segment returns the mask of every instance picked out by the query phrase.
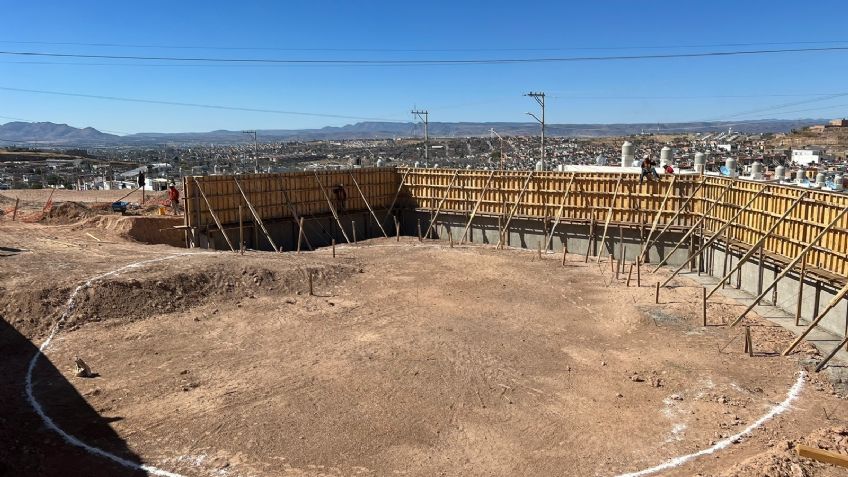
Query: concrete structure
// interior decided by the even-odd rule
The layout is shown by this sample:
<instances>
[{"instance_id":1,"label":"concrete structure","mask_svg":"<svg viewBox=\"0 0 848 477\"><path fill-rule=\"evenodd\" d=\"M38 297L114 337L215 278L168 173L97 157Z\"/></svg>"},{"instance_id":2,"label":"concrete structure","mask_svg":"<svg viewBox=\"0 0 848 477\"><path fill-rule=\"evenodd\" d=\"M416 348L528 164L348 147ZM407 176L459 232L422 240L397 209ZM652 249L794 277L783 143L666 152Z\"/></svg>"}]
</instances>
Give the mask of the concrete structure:
<instances>
[{"instance_id":1,"label":"concrete structure","mask_svg":"<svg viewBox=\"0 0 848 477\"><path fill-rule=\"evenodd\" d=\"M801 166L808 166L811 164L816 164L820 163L824 155L824 150L816 148L806 148L804 149L793 149L792 152L791 158L793 162Z\"/></svg>"}]
</instances>

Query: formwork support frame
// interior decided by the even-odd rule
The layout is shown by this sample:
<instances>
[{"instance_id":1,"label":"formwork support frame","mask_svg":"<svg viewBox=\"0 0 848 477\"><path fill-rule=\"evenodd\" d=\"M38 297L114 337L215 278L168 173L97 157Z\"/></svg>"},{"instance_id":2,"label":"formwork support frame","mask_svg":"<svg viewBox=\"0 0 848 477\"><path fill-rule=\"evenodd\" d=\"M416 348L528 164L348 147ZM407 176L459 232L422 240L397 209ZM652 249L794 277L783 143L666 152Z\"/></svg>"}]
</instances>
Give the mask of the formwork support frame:
<instances>
[{"instance_id":1,"label":"formwork support frame","mask_svg":"<svg viewBox=\"0 0 848 477\"><path fill-rule=\"evenodd\" d=\"M499 240L496 248L502 248L505 241L505 234L507 234L509 225L516 212L533 176L535 171L530 171L516 199L516 201L507 217L503 226L500 232Z\"/></svg>"},{"instance_id":2,"label":"formwork support frame","mask_svg":"<svg viewBox=\"0 0 848 477\"><path fill-rule=\"evenodd\" d=\"M597 259L597 263L600 263L601 257L603 253L605 246L605 242L607 237L608 227L611 220L615 204L618 194L623 178L623 173L619 175L613 195L611 201L610 206L607 212L606 217L605 223L601 239L601 250L598 254Z\"/></svg>"},{"instance_id":3,"label":"formwork support frame","mask_svg":"<svg viewBox=\"0 0 848 477\"><path fill-rule=\"evenodd\" d=\"M349 174L355 186L363 200L366 206L386 239L388 236L383 227L380 221L377 217L374 211L359 185L353 173L349 171Z\"/></svg>"},{"instance_id":4,"label":"formwork support frame","mask_svg":"<svg viewBox=\"0 0 848 477\"><path fill-rule=\"evenodd\" d=\"M428 237L431 230L435 224L442 207L448 196L458 176L459 170L457 169L454 173L452 177L444 194L439 203L424 235L425 238Z\"/></svg>"},{"instance_id":5,"label":"formwork support frame","mask_svg":"<svg viewBox=\"0 0 848 477\"><path fill-rule=\"evenodd\" d=\"M644 262L650 248L671 226L674 222L682 213L688 205L695 197L697 193L705 183L707 179L702 179L702 180L680 207L676 211L669 221L665 223L663 228L651 242L650 235L645 242L643 252L641 257Z\"/></svg>"},{"instance_id":6,"label":"formwork support frame","mask_svg":"<svg viewBox=\"0 0 848 477\"><path fill-rule=\"evenodd\" d=\"M342 225L338 214L329 197L323 184L318 175L317 171L314 171L314 176L316 181L319 185L323 195L327 202L330 210L338 226L348 245L350 241Z\"/></svg>"},{"instance_id":7,"label":"formwork support frame","mask_svg":"<svg viewBox=\"0 0 848 477\"><path fill-rule=\"evenodd\" d=\"M549 235L546 241L546 249L550 249L554 233L562 218L563 213L576 175L576 173L572 173L568 183L563 194L560 206L557 213L555 220L551 227Z\"/></svg>"},{"instance_id":8,"label":"formwork support frame","mask_svg":"<svg viewBox=\"0 0 848 477\"><path fill-rule=\"evenodd\" d=\"M279 252L280 250L272 239L270 234L266 228L261 218L248 198L246 194L242 188L237 178L233 176L233 179L238 189L246 203L257 224L258 224L271 245L275 252Z\"/></svg>"},{"instance_id":9,"label":"formwork support frame","mask_svg":"<svg viewBox=\"0 0 848 477\"><path fill-rule=\"evenodd\" d=\"M214 211L209 202L202 188L199 183L195 177L195 184L197 188L205 202L218 228L221 232L226 242L232 251L234 252L236 251L229 239L217 215ZM209 238L207 235L207 241Z\"/></svg>"},{"instance_id":10,"label":"formwork support frame","mask_svg":"<svg viewBox=\"0 0 848 477\"><path fill-rule=\"evenodd\" d=\"M472 210L467 223L463 231L459 244L462 245L466 238L470 227L477 211L482 202L485 195L494 176L495 172L493 169L490 174L481 192L479 197Z\"/></svg>"}]
</instances>

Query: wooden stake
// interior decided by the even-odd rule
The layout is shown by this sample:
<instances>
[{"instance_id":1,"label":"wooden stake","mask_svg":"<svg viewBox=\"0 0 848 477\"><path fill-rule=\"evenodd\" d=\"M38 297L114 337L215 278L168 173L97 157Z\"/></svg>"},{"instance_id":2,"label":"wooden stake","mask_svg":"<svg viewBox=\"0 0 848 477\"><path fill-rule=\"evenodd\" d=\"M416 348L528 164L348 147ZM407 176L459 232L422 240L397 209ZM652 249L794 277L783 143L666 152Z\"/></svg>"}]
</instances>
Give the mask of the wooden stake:
<instances>
[{"instance_id":1,"label":"wooden stake","mask_svg":"<svg viewBox=\"0 0 848 477\"><path fill-rule=\"evenodd\" d=\"M703 326L706 327L707 325L707 292L706 287L702 287L702 308L703 322Z\"/></svg>"},{"instance_id":2,"label":"wooden stake","mask_svg":"<svg viewBox=\"0 0 848 477\"><path fill-rule=\"evenodd\" d=\"M331 240L332 252L332 257L335 258L336 256L336 242L334 238Z\"/></svg>"},{"instance_id":3,"label":"wooden stake","mask_svg":"<svg viewBox=\"0 0 848 477\"><path fill-rule=\"evenodd\" d=\"M641 288L641 262L642 258L641 257L637 257L636 263L637 279L637 287Z\"/></svg>"},{"instance_id":4,"label":"wooden stake","mask_svg":"<svg viewBox=\"0 0 848 477\"><path fill-rule=\"evenodd\" d=\"M301 242L304 234L303 233L303 217L301 217L298 222L298 230L297 249L297 253L299 254L301 250Z\"/></svg>"},{"instance_id":5,"label":"wooden stake","mask_svg":"<svg viewBox=\"0 0 848 477\"><path fill-rule=\"evenodd\" d=\"M798 444L795 446L798 456L848 468L848 455L843 454L811 447L802 444Z\"/></svg>"},{"instance_id":6,"label":"wooden stake","mask_svg":"<svg viewBox=\"0 0 848 477\"><path fill-rule=\"evenodd\" d=\"M616 200L620 187L623 178L623 174L619 174L619 175L609 209L607 211L605 223L601 240L601 246L602 248L597 257L597 263L599 263L605 247L605 243L607 236L608 227L611 220Z\"/></svg>"},{"instance_id":7,"label":"wooden stake","mask_svg":"<svg viewBox=\"0 0 848 477\"><path fill-rule=\"evenodd\" d=\"M590 220L589 229L589 233L587 246L584 263L588 263L588 259L591 251L594 240L595 229L595 225L594 208L592 208L592 215Z\"/></svg>"},{"instance_id":8,"label":"wooden stake","mask_svg":"<svg viewBox=\"0 0 848 477\"><path fill-rule=\"evenodd\" d=\"M629 268L626 285L628 287L630 287L631 279L632 277L635 264L636 263L631 263L629 267Z\"/></svg>"},{"instance_id":9,"label":"wooden stake","mask_svg":"<svg viewBox=\"0 0 848 477\"><path fill-rule=\"evenodd\" d=\"M452 234L450 230L446 228L446 232L448 236L450 249L454 247L454 244Z\"/></svg>"},{"instance_id":10,"label":"wooden stake","mask_svg":"<svg viewBox=\"0 0 848 477\"><path fill-rule=\"evenodd\" d=\"M743 256L738 262L729 272L723 270L723 277L717 285L712 288L708 294L708 298L729 280L733 273L742 266L771 235L777 228L791 213L795 208L808 195L809 191L804 191L793 203L771 226L756 243L752 245L750 249ZM728 240L725 260L725 269L727 266L727 261L730 254L730 245Z\"/></svg>"},{"instance_id":11,"label":"wooden stake","mask_svg":"<svg viewBox=\"0 0 848 477\"><path fill-rule=\"evenodd\" d=\"M243 209L240 204L238 208L239 222L239 249L241 254L243 254L245 248L244 244L243 223Z\"/></svg>"},{"instance_id":12,"label":"wooden stake","mask_svg":"<svg viewBox=\"0 0 848 477\"><path fill-rule=\"evenodd\" d=\"M848 344L848 335L832 350L832 352L819 363L815 369L816 373L822 370L827 364L842 348Z\"/></svg>"},{"instance_id":13,"label":"wooden stake","mask_svg":"<svg viewBox=\"0 0 848 477\"><path fill-rule=\"evenodd\" d=\"M16 197L16 199L15 204L13 212L12 221L15 221L18 209L19 203L19 197Z\"/></svg>"},{"instance_id":14,"label":"wooden stake","mask_svg":"<svg viewBox=\"0 0 848 477\"><path fill-rule=\"evenodd\" d=\"M750 330L750 326L746 324L744 334L744 352L748 354L750 358L753 357L753 347Z\"/></svg>"},{"instance_id":15,"label":"wooden stake","mask_svg":"<svg viewBox=\"0 0 848 477\"><path fill-rule=\"evenodd\" d=\"M420 217L417 221L417 226L418 238L419 242L422 242L423 240L422 235L421 222Z\"/></svg>"},{"instance_id":16,"label":"wooden stake","mask_svg":"<svg viewBox=\"0 0 848 477\"><path fill-rule=\"evenodd\" d=\"M352 232L353 243L356 244L357 242L356 224L355 221L352 220L351 222Z\"/></svg>"},{"instance_id":17,"label":"wooden stake","mask_svg":"<svg viewBox=\"0 0 848 477\"><path fill-rule=\"evenodd\" d=\"M800 336L796 338L782 354L784 356L788 355L812 330L848 293L848 284L846 284L833 298L824 309L810 324Z\"/></svg>"},{"instance_id":18,"label":"wooden stake","mask_svg":"<svg viewBox=\"0 0 848 477\"><path fill-rule=\"evenodd\" d=\"M792 260L780 274L757 296L752 304L747 307L745 311L730 325L733 326L737 323L754 308L765 295L774 286L787 274L791 271L804 255L807 252L815 246L843 217L848 211L848 207L844 207L836 216L800 253L796 258ZM790 348L792 348L812 329L810 328ZM832 305L826 311L837 304L831 301ZM848 294L848 286L843 290Z\"/></svg>"},{"instance_id":19,"label":"wooden stake","mask_svg":"<svg viewBox=\"0 0 848 477\"><path fill-rule=\"evenodd\" d=\"M538 242L538 258L541 262L542 258L542 242L541 238Z\"/></svg>"},{"instance_id":20,"label":"wooden stake","mask_svg":"<svg viewBox=\"0 0 848 477\"><path fill-rule=\"evenodd\" d=\"M800 320L802 312L803 297L805 276L806 274L806 257L801 262L801 266L799 276L799 283L797 296L796 300L797 302L796 306L795 323L796 326L800 326Z\"/></svg>"},{"instance_id":21,"label":"wooden stake","mask_svg":"<svg viewBox=\"0 0 848 477\"><path fill-rule=\"evenodd\" d=\"M313 280L313 278L311 270L307 270L308 280L309 294L310 296L314 296Z\"/></svg>"},{"instance_id":22,"label":"wooden stake","mask_svg":"<svg viewBox=\"0 0 848 477\"><path fill-rule=\"evenodd\" d=\"M197 189L200 193L204 200L218 228L221 232L226 242L232 251L236 253L236 251L223 228L219 219L217 215L212 208L204 192L196 178L195 177L195 182ZM210 241L209 239L210 237L207 229L207 247Z\"/></svg>"},{"instance_id":23,"label":"wooden stake","mask_svg":"<svg viewBox=\"0 0 848 477\"><path fill-rule=\"evenodd\" d=\"M619 267L622 274L623 272L623 267L626 260L625 249L623 235L623 230L622 226L619 226L619 244L620 242L619 251Z\"/></svg>"},{"instance_id":24,"label":"wooden stake","mask_svg":"<svg viewBox=\"0 0 848 477\"><path fill-rule=\"evenodd\" d=\"M395 226L396 236L396 241L399 242L400 240L400 224L398 219L397 216L393 216Z\"/></svg>"},{"instance_id":25,"label":"wooden stake","mask_svg":"<svg viewBox=\"0 0 848 477\"><path fill-rule=\"evenodd\" d=\"M661 287L660 282L657 282L656 285L655 300L655 304L659 304L659 299L660 285Z\"/></svg>"},{"instance_id":26,"label":"wooden stake","mask_svg":"<svg viewBox=\"0 0 848 477\"><path fill-rule=\"evenodd\" d=\"M251 203L241 186L237 178L233 175L233 179L237 187L240 192L253 216L256 223L258 223L261 229L265 235L272 247L275 252L279 252L280 250L274 242L270 234L265 227L263 222L260 216ZM258 249L258 243L257 246Z\"/></svg>"},{"instance_id":27,"label":"wooden stake","mask_svg":"<svg viewBox=\"0 0 848 477\"><path fill-rule=\"evenodd\" d=\"M567 246L567 242L563 244L562 262L562 266L564 267L566 262L566 259L568 251Z\"/></svg>"}]
</instances>

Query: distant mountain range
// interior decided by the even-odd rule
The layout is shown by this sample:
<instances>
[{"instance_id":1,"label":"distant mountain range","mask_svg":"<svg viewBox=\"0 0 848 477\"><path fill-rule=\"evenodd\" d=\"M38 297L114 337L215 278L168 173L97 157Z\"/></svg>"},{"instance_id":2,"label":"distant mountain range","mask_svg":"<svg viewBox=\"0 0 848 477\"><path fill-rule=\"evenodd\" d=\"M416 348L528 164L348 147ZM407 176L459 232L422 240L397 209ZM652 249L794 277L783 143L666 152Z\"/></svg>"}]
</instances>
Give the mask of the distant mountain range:
<instances>
[{"instance_id":1,"label":"distant mountain range","mask_svg":"<svg viewBox=\"0 0 848 477\"><path fill-rule=\"evenodd\" d=\"M0 126L0 145L26 144L72 146L180 144L228 144L249 142L249 137L240 131L221 130L195 133L140 133L122 136L104 133L90 127L80 129L68 125L45 122L32 123L22 122L11 122ZM627 136L644 132L665 134L726 131L731 126L734 131L746 133L783 132L816 124L823 124L826 119L773 120L711 122L602 124L547 124L546 131L547 136L579 137ZM374 122L361 122L339 127L326 127L318 129L280 130L258 130L257 135L264 141L367 139L382 139L404 137L419 137L423 135L421 124L410 123ZM486 136L493 129L503 136L530 136L539 134L539 125L535 123L489 122L436 122L428 124L431 137L453 137Z\"/></svg>"}]
</instances>

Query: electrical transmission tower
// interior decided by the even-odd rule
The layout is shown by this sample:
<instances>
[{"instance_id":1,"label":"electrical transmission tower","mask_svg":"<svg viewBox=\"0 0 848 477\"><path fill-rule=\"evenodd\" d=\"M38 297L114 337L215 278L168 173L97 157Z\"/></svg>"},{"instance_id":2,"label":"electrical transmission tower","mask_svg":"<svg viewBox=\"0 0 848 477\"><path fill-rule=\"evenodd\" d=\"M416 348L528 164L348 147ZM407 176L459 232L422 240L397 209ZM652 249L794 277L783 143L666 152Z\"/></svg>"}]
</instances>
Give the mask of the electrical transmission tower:
<instances>
[{"instance_id":1,"label":"electrical transmission tower","mask_svg":"<svg viewBox=\"0 0 848 477\"><path fill-rule=\"evenodd\" d=\"M544 167L545 160L545 92L532 92L532 91L524 95L525 96L531 97L537 101L541 108L541 119L531 112L527 112L527 114L534 118L538 122L541 124L541 160Z\"/></svg>"},{"instance_id":2,"label":"electrical transmission tower","mask_svg":"<svg viewBox=\"0 0 848 477\"><path fill-rule=\"evenodd\" d=\"M256 130L243 130L242 133L247 134L253 134L254 151L255 167L254 173L259 173L259 161L257 143L257 134Z\"/></svg>"},{"instance_id":3,"label":"electrical transmission tower","mask_svg":"<svg viewBox=\"0 0 848 477\"><path fill-rule=\"evenodd\" d=\"M428 111L424 110L412 110L411 113L414 117L416 116L423 121L424 125L424 152L425 162L429 161L428 146L429 141L428 126Z\"/></svg>"}]
</instances>

